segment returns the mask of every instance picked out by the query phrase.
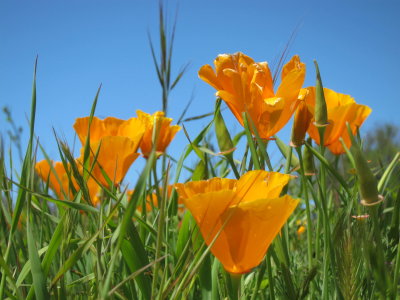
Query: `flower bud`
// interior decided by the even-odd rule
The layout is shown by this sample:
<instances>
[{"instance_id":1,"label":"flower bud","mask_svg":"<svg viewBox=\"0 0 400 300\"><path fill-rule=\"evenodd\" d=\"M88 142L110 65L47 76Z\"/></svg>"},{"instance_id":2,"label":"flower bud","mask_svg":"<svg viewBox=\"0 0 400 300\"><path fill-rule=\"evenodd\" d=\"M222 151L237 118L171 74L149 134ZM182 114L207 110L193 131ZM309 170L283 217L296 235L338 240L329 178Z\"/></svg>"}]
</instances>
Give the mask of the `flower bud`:
<instances>
[{"instance_id":1,"label":"flower bud","mask_svg":"<svg viewBox=\"0 0 400 300\"><path fill-rule=\"evenodd\" d=\"M293 123L291 139L290 146L294 147L298 147L304 144L304 138L312 118L312 114L309 111L306 103L304 99L308 93L308 89L301 89L299 96L299 104L296 110Z\"/></svg>"},{"instance_id":2,"label":"flower bud","mask_svg":"<svg viewBox=\"0 0 400 300\"><path fill-rule=\"evenodd\" d=\"M324 93L323 86L321 78L317 61L314 61L315 66L316 70L316 85L315 89L316 95L315 94L316 99L315 108L315 126L320 127L324 127L328 125L328 119L327 108Z\"/></svg>"},{"instance_id":3,"label":"flower bud","mask_svg":"<svg viewBox=\"0 0 400 300\"><path fill-rule=\"evenodd\" d=\"M361 197L361 204L368 206L374 205L380 203L384 199L379 195L377 187L377 181L369 166L367 161L362 152L359 144L355 140L349 124L347 124L348 133L352 142L350 150L353 156L359 182L359 186Z\"/></svg>"}]
</instances>

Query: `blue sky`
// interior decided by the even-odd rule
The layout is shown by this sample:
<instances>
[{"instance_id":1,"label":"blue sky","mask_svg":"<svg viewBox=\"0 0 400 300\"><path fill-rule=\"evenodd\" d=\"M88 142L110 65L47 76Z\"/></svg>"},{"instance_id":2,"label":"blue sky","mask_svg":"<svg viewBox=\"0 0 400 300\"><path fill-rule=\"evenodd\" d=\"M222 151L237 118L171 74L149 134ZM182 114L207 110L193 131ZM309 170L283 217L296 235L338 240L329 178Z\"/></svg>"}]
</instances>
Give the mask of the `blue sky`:
<instances>
[{"instance_id":1,"label":"blue sky","mask_svg":"<svg viewBox=\"0 0 400 300\"><path fill-rule=\"evenodd\" d=\"M161 109L161 90L157 80L149 48L147 33L151 34L157 44L158 1L87 0L55 1L0 1L0 107L9 106L16 123L25 127L30 108L32 76L35 57L39 56L37 79L37 113L36 133L50 156L59 159L52 131L53 127L72 144L74 135L72 127L75 118L88 115L98 86L103 85L96 114L100 117L114 116L125 119L134 116L136 108L150 113ZM288 55L298 54L307 66L306 86L315 84L313 60L318 59L324 85L336 91L352 95L358 103L369 105L374 110L363 126L364 131L386 121L398 124L399 102L400 62L398 56L400 52L400 1L383 1L266 1L210 0L196 1L180 0L173 61L175 75L184 63L190 63L189 70L171 95L169 113L170 117L177 118L193 93L195 98L186 116L198 115L213 111L215 90L197 78L197 71L204 64L211 64L218 54L241 51L258 61L273 62L281 53L296 27L297 34ZM171 146L171 153L179 153L187 143L182 131ZM196 135L207 122L207 119L185 124L191 135ZM238 132L241 126L225 111L226 120L232 133ZM289 140L290 125L278 134L285 142ZM166 1L171 18L175 11L177 1ZM4 116L0 116L0 129L3 134L8 129ZM28 134L25 128L24 140Z\"/></svg>"}]
</instances>

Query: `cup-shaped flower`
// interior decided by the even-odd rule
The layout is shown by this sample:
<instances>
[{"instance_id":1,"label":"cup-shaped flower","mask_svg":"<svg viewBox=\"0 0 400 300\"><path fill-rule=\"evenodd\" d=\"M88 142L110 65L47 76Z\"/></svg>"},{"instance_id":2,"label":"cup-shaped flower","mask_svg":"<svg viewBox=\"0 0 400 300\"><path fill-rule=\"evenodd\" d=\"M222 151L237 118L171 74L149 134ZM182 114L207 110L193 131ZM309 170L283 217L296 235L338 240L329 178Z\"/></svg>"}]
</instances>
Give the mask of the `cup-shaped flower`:
<instances>
[{"instance_id":1,"label":"cup-shaped flower","mask_svg":"<svg viewBox=\"0 0 400 300\"><path fill-rule=\"evenodd\" d=\"M228 272L240 274L248 272L253 268L260 264L269 246L297 205L299 201L287 195L280 197L280 193L289 180L290 175L264 171L250 171L237 180L221 178L215 178L205 181L198 181L175 185L179 195L196 220L206 244L211 245L211 251L221 262Z\"/></svg>"},{"instance_id":2,"label":"cup-shaped flower","mask_svg":"<svg viewBox=\"0 0 400 300\"><path fill-rule=\"evenodd\" d=\"M157 135L154 137L156 141L155 150L158 156L159 155L163 154L170 143L177 133L181 128L179 125L171 125L172 119L165 117L164 112L158 111L151 115L137 109L137 115L140 121L145 125L146 129L142 140L140 146L143 155L146 159L149 156L153 147L153 131Z\"/></svg>"},{"instance_id":3,"label":"cup-shaped flower","mask_svg":"<svg viewBox=\"0 0 400 300\"><path fill-rule=\"evenodd\" d=\"M108 117L103 120L93 116L90 126L90 143L96 142L107 136L119 136L128 137L137 144L138 149L140 142L145 130L145 126L142 121L137 118L131 118L127 120L124 120L112 117ZM89 132L89 125L90 117L84 117L82 118L77 118L73 126L82 144L84 146Z\"/></svg>"},{"instance_id":4,"label":"cup-shaped flower","mask_svg":"<svg viewBox=\"0 0 400 300\"><path fill-rule=\"evenodd\" d=\"M117 185L122 181L128 170L131 165L139 155L137 152L145 130L145 124L137 118L132 118L127 120L123 120L111 117L106 118L102 120L94 116L90 125L90 151L91 163L95 163L92 174L102 185L109 187L107 177L112 182ZM89 131L89 117L78 118L74 124L74 128L82 144L85 145ZM83 166L84 153L82 148L79 160Z\"/></svg>"},{"instance_id":5,"label":"cup-shaped flower","mask_svg":"<svg viewBox=\"0 0 400 300\"><path fill-rule=\"evenodd\" d=\"M357 104L353 98L349 95L339 93L324 87L324 93L327 109L328 124L326 127L324 134L324 146L328 147L331 152L336 155L344 153L345 151L340 140L342 138L346 146L350 149L351 141L346 128L346 123L349 123L352 133L355 134L357 130L363 123L372 111L369 107L365 105ZM305 93L305 99L310 113L314 115L315 99L315 87L309 87L305 89L302 89L301 93ZM313 116L307 131L311 138L318 144L320 144L320 138L318 129L315 125L315 119Z\"/></svg>"},{"instance_id":6,"label":"cup-shaped flower","mask_svg":"<svg viewBox=\"0 0 400 300\"><path fill-rule=\"evenodd\" d=\"M296 108L298 102L297 98L305 77L305 64L300 62L300 58L296 55L283 67L281 74L281 82L275 93L273 87L273 79L267 62L256 62L251 58L239 52L234 54L221 54L214 60L215 70L209 65L202 66L199 72L199 77L217 90L216 95L224 100L241 125L243 126L243 119L242 115L245 111L254 124L261 138L268 139L282 129L290 119Z\"/></svg>"},{"instance_id":7,"label":"cup-shaped flower","mask_svg":"<svg viewBox=\"0 0 400 300\"><path fill-rule=\"evenodd\" d=\"M65 198L74 199L73 190L78 191L79 187L71 171L69 175L67 171L66 171L62 162L56 162L45 160L43 160L35 164L35 169L38 174L44 182L49 182L49 186L54 192L58 198L64 200ZM86 182L89 193L91 203L95 206L99 203L99 199L98 195L100 188L98 184L90 177Z\"/></svg>"},{"instance_id":8,"label":"cup-shaped flower","mask_svg":"<svg viewBox=\"0 0 400 300\"><path fill-rule=\"evenodd\" d=\"M110 187L108 183L107 177L114 185L118 185L122 181L130 167L139 155L137 152L137 143L128 137L118 136L107 136L102 138L102 139L91 144L90 162L91 164L95 163L92 172L92 176L98 180L103 186ZM77 160L83 165L84 153L84 148L81 148L81 157Z\"/></svg>"}]
</instances>

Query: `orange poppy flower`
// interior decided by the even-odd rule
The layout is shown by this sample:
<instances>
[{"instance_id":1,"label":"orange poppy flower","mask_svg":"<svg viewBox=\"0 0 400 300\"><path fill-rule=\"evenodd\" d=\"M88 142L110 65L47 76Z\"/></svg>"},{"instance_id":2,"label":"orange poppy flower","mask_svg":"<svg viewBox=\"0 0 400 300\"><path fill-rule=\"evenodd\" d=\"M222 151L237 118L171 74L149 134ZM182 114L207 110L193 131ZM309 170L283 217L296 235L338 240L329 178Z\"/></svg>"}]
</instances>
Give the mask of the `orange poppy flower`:
<instances>
[{"instance_id":1,"label":"orange poppy flower","mask_svg":"<svg viewBox=\"0 0 400 300\"><path fill-rule=\"evenodd\" d=\"M137 151L145 131L145 125L137 118L132 118L128 120L123 120L111 117L109 117L103 120L93 117L90 127L90 137L91 159L92 163L97 154L96 166L95 164L92 174L103 186L108 186L107 181L103 173L104 172L113 183L119 184L123 179L129 168L139 155ZM82 144L84 146L88 135L89 121L89 117L78 118L74 124L74 128ZM83 164L83 148L81 151L80 163Z\"/></svg>"},{"instance_id":2,"label":"orange poppy flower","mask_svg":"<svg viewBox=\"0 0 400 300\"><path fill-rule=\"evenodd\" d=\"M127 137L117 136L107 136L98 141L90 144L91 148L90 160L92 164L97 157L95 166L93 168L92 175L104 186L109 187L107 180L103 173L103 171L113 183L117 185L122 181L130 167L139 155L137 152L137 143ZM84 148L82 148L80 157L78 160L82 166L83 162Z\"/></svg>"},{"instance_id":3,"label":"orange poppy flower","mask_svg":"<svg viewBox=\"0 0 400 300\"><path fill-rule=\"evenodd\" d=\"M205 181L198 181L175 185L179 195L196 220L207 246L213 243L210 250L221 262L228 272L240 274L248 272L253 268L260 264L269 246L297 205L299 200L286 195L281 197L279 196L283 188L289 181L290 175L264 171L250 171L237 180L221 178L215 178Z\"/></svg>"},{"instance_id":4,"label":"orange poppy flower","mask_svg":"<svg viewBox=\"0 0 400 300\"><path fill-rule=\"evenodd\" d=\"M43 160L35 164L35 169L38 174L45 182L49 181L50 188L54 191L58 198L64 200L66 194L69 199L73 199L74 195L73 195L71 187L71 183L76 191L78 191L79 187L75 180L72 176L70 181L67 173L62 162L51 162L53 169L51 167L48 160ZM91 203L95 206L99 203L99 199L98 195L100 188L94 180L89 178L87 182L87 186L89 191L90 199Z\"/></svg>"},{"instance_id":5,"label":"orange poppy flower","mask_svg":"<svg viewBox=\"0 0 400 300\"><path fill-rule=\"evenodd\" d=\"M156 131L158 135L156 138L157 140L155 149L158 156L159 155L163 154L170 143L177 133L181 128L179 125L170 125L173 119L165 117L164 112L158 111L151 115L137 109L137 114L140 121L147 127L140 145L141 150L144 157L147 158L150 154L153 147L153 129L156 125Z\"/></svg>"},{"instance_id":6,"label":"orange poppy flower","mask_svg":"<svg viewBox=\"0 0 400 300\"><path fill-rule=\"evenodd\" d=\"M257 63L251 58L239 52L234 54L221 54L214 60L215 70L209 65L202 66L199 72L199 77L217 90L216 95L224 100L241 125L243 126L243 120L242 113L246 111L252 120L261 138L268 139L279 131L290 119L296 108L298 100L297 97L302 86L305 76L305 64L300 62L300 58L296 55L283 67L281 75L281 82L276 92L274 92L273 85L273 79L268 65L265 61Z\"/></svg>"},{"instance_id":7,"label":"orange poppy flower","mask_svg":"<svg viewBox=\"0 0 400 300\"><path fill-rule=\"evenodd\" d=\"M339 138L343 138L345 144L349 149L351 145L351 141L346 128L346 121L350 124L351 129L354 135L356 132L358 127L360 127L372 111L368 106L357 104L351 96L335 92L327 88L324 88L324 94L327 107L328 119L328 124L325 130L324 137L324 144L333 154L338 155L344 153L345 151ZM300 94L305 95L305 99L310 113L314 116L315 98L315 87L310 87L301 90ZM314 123L314 118L313 116L307 131L311 138L318 144L320 144L319 132Z\"/></svg>"}]
</instances>

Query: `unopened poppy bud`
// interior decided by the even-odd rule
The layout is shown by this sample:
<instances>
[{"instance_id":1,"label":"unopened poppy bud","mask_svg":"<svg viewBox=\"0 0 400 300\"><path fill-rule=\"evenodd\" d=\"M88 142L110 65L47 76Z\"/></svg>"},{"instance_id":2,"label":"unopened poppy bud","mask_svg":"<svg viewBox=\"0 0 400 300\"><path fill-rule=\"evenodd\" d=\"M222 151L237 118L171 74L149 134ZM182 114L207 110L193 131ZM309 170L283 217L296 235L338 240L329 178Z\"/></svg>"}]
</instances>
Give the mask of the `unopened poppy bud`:
<instances>
[{"instance_id":1,"label":"unopened poppy bud","mask_svg":"<svg viewBox=\"0 0 400 300\"><path fill-rule=\"evenodd\" d=\"M327 108L324 93L323 86L321 78L317 61L314 61L315 66L316 70L316 80L315 95L316 99L315 108L315 126L320 127L324 127L328 125L328 119Z\"/></svg>"},{"instance_id":2,"label":"unopened poppy bud","mask_svg":"<svg viewBox=\"0 0 400 300\"><path fill-rule=\"evenodd\" d=\"M305 135L309 126L310 122L312 118L312 114L309 111L306 103L304 99L308 93L308 89L301 89L299 96L300 101L295 113L293 126L292 129L291 139L290 146L294 147L298 147L304 144Z\"/></svg>"},{"instance_id":3,"label":"unopened poppy bud","mask_svg":"<svg viewBox=\"0 0 400 300\"><path fill-rule=\"evenodd\" d=\"M364 205L369 206L377 204L383 201L383 197L379 195L377 187L377 181L369 166L367 161L362 152L359 145L356 141L354 137L349 124L347 123L347 127L348 133L352 142L350 150L353 156L358 178L359 182L359 186L361 197L361 203Z\"/></svg>"},{"instance_id":4,"label":"unopened poppy bud","mask_svg":"<svg viewBox=\"0 0 400 300\"><path fill-rule=\"evenodd\" d=\"M316 174L314 161L312 152L307 148L309 147L304 147L303 154L303 158L304 174L307 176L312 176ZM312 140L309 136L307 139L307 143L311 146L312 146Z\"/></svg>"}]
</instances>

